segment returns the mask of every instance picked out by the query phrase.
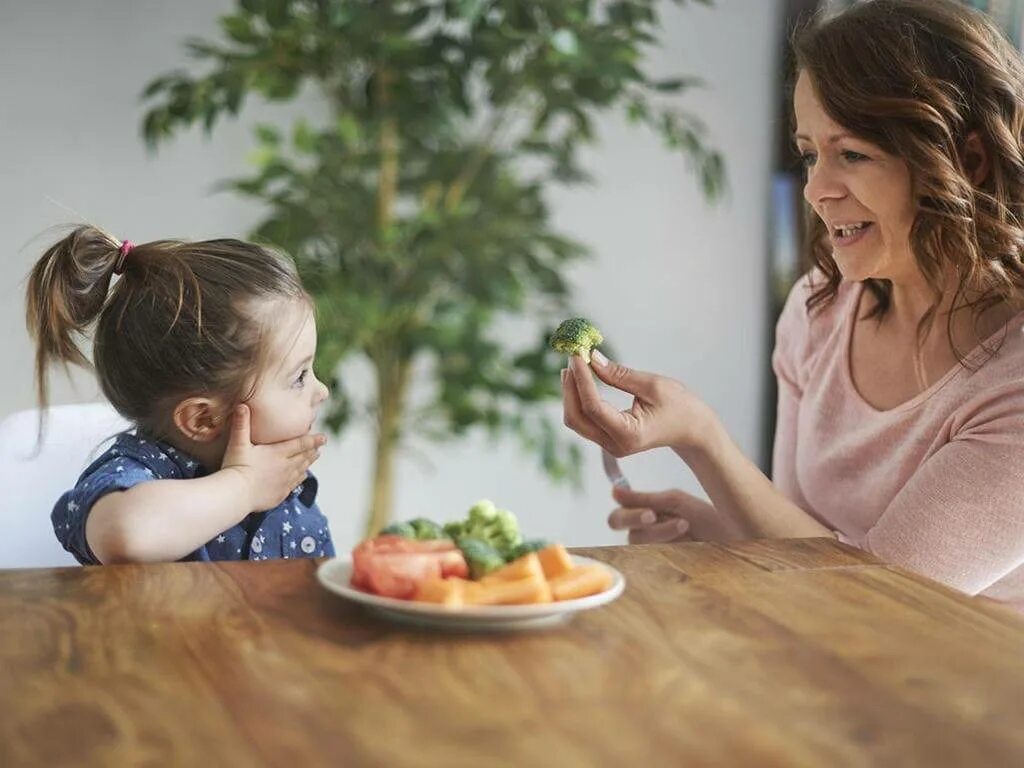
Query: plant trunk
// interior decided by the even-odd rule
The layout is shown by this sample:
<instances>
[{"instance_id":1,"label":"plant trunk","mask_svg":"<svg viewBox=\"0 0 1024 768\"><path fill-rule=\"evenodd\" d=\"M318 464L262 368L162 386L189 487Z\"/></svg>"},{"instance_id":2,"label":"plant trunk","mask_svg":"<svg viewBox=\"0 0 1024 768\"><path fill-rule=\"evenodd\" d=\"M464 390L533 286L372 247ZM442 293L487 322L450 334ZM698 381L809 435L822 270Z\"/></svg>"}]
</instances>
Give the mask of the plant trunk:
<instances>
[{"instance_id":1,"label":"plant trunk","mask_svg":"<svg viewBox=\"0 0 1024 768\"><path fill-rule=\"evenodd\" d=\"M394 356L374 357L377 371L378 385L377 437L372 482L372 497L365 531L366 537L375 535L390 522L393 504L394 469L396 451L399 443L400 429L404 413L410 366L408 361L401 360Z\"/></svg>"},{"instance_id":2,"label":"plant trunk","mask_svg":"<svg viewBox=\"0 0 1024 768\"><path fill-rule=\"evenodd\" d=\"M380 163L378 173L378 188L377 203L378 231L381 236L385 236L392 223L395 200L397 195L399 142L397 124L391 113L391 87L394 74L384 67L379 73L376 83L376 94L381 121L379 139Z\"/></svg>"},{"instance_id":3,"label":"plant trunk","mask_svg":"<svg viewBox=\"0 0 1024 768\"><path fill-rule=\"evenodd\" d=\"M381 342L370 355L376 369L378 386L377 397L377 438L372 483L372 496L365 532L368 537L374 535L390 521L393 502L393 481L395 457L404 410L409 368L409 362L401 358L396 344ZM378 171L377 210L378 241L384 248L393 219L398 183L398 164L399 146L397 125L391 113L391 87L394 75L386 68L381 68L376 81L376 94L381 121L379 138L380 163Z\"/></svg>"}]
</instances>

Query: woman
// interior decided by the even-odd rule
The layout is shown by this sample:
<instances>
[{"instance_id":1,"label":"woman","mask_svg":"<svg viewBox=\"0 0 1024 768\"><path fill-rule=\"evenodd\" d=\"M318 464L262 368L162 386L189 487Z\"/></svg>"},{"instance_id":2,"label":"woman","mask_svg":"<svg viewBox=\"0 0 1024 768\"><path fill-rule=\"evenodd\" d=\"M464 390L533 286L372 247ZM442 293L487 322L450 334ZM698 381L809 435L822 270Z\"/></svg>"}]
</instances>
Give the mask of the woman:
<instances>
[{"instance_id":1,"label":"woman","mask_svg":"<svg viewBox=\"0 0 1024 768\"><path fill-rule=\"evenodd\" d=\"M620 457L660 446L672 447L695 473L712 504L678 491L648 494L617 490L611 527L630 530L630 541L834 536L963 591L1008 601L1024 608L1024 146L1024 66L1019 55L981 15L947 0L868 0L831 19L818 19L796 38L795 140L806 169L805 197L814 214L810 242L814 269L794 287L777 326L773 366L780 386L772 484L729 438L711 410L677 381L623 367L595 354L591 368L601 381L635 395L632 409L620 413L601 398L584 361L573 357L562 377L566 425Z\"/></svg>"}]
</instances>

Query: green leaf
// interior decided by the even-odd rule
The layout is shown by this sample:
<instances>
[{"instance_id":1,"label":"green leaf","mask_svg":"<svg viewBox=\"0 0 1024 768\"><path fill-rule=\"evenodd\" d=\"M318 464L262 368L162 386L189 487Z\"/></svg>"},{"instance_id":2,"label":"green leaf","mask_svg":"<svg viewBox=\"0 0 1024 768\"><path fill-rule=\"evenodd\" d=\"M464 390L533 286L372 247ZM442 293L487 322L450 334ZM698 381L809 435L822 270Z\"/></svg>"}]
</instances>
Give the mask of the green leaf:
<instances>
[{"instance_id":1,"label":"green leaf","mask_svg":"<svg viewBox=\"0 0 1024 768\"><path fill-rule=\"evenodd\" d=\"M276 157L276 151L271 147L266 145L262 145L251 151L246 157L246 162L260 168L264 168L270 164ZM249 192L256 193L259 191L259 187L249 187L248 189L244 188L239 188Z\"/></svg>"},{"instance_id":2,"label":"green leaf","mask_svg":"<svg viewBox=\"0 0 1024 768\"><path fill-rule=\"evenodd\" d=\"M280 29L286 26L289 22L291 17L290 10L291 0L264 0L264 13L268 23L273 28Z\"/></svg>"},{"instance_id":3,"label":"green leaf","mask_svg":"<svg viewBox=\"0 0 1024 768\"><path fill-rule=\"evenodd\" d=\"M471 22L475 22L482 14L486 8L488 4L487 0L457 0L454 2L446 3L446 15L450 18L457 18Z\"/></svg>"},{"instance_id":4,"label":"green leaf","mask_svg":"<svg viewBox=\"0 0 1024 768\"><path fill-rule=\"evenodd\" d=\"M651 87L660 92L669 92L674 93L702 84L698 78L684 78L680 77L650 82Z\"/></svg>"},{"instance_id":5,"label":"green leaf","mask_svg":"<svg viewBox=\"0 0 1024 768\"><path fill-rule=\"evenodd\" d=\"M257 41L261 38L254 29L250 18L246 16L235 15L221 17L220 23L228 37L237 42L244 44L249 44Z\"/></svg>"},{"instance_id":6,"label":"green leaf","mask_svg":"<svg viewBox=\"0 0 1024 768\"><path fill-rule=\"evenodd\" d=\"M360 123L350 114L345 114L338 118L336 124L339 134L347 145L354 145L362 142L362 129Z\"/></svg>"},{"instance_id":7,"label":"green leaf","mask_svg":"<svg viewBox=\"0 0 1024 768\"><path fill-rule=\"evenodd\" d=\"M315 147L316 136L310 127L307 121L300 119L295 122L293 129L293 142L296 149L302 152L307 153L313 152Z\"/></svg>"},{"instance_id":8,"label":"green leaf","mask_svg":"<svg viewBox=\"0 0 1024 768\"><path fill-rule=\"evenodd\" d=\"M266 124L258 124L255 128L255 133L259 141L264 144L270 145L275 147L279 145L281 140L281 136L280 132L276 127Z\"/></svg>"}]
</instances>

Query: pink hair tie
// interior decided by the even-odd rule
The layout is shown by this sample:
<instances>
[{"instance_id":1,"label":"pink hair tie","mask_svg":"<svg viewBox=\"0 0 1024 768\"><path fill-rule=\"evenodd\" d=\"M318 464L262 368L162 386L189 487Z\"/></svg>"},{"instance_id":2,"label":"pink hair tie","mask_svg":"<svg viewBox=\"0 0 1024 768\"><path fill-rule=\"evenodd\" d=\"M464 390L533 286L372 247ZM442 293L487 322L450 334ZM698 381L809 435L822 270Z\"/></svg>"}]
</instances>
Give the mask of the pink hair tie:
<instances>
[{"instance_id":1,"label":"pink hair tie","mask_svg":"<svg viewBox=\"0 0 1024 768\"><path fill-rule=\"evenodd\" d=\"M126 240L122 242L118 252L119 256L114 268L114 274L120 275L124 272L127 256L135 246L133 242L129 240Z\"/></svg>"}]
</instances>

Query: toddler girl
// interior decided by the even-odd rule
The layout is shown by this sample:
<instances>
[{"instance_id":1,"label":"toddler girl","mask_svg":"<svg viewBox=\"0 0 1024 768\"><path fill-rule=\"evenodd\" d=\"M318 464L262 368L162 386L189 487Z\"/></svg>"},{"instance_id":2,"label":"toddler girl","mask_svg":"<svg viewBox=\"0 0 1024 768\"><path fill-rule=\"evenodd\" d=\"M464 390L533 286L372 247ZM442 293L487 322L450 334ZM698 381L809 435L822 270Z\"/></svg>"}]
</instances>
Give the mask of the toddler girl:
<instances>
[{"instance_id":1,"label":"toddler girl","mask_svg":"<svg viewBox=\"0 0 1024 768\"><path fill-rule=\"evenodd\" d=\"M46 373L50 362L90 364L76 342L88 333L93 337L92 363L106 399L136 428L117 435L112 446L87 468L74 487L59 499L51 516L57 538L83 564L188 560L229 560L332 556L334 552L327 521L316 505L317 480L308 472L326 438L312 431L319 406L329 393L312 371L317 336L312 303L289 259L265 247L237 240L123 242L92 226L81 226L47 250L31 272L27 289L27 323L37 345L35 370L39 402L45 414L48 398Z\"/></svg>"}]
</instances>

